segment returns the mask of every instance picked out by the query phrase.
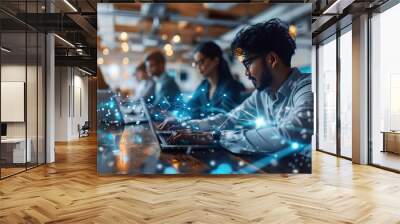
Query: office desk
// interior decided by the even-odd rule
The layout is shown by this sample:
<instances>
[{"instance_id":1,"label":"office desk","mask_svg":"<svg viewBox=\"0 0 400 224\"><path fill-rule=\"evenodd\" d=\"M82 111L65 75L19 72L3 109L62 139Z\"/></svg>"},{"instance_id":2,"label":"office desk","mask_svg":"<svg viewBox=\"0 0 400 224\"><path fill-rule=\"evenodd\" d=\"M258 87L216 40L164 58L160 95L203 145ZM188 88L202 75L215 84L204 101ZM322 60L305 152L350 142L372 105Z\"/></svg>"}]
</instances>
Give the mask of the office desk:
<instances>
[{"instance_id":1,"label":"office desk","mask_svg":"<svg viewBox=\"0 0 400 224\"><path fill-rule=\"evenodd\" d=\"M32 143L30 138L24 139L26 138L7 138L5 139L1 139L1 153L2 157L5 161L5 163L20 164L31 161L31 145ZM25 147L27 141L27 147L25 152Z\"/></svg>"},{"instance_id":2,"label":"office desk","mask_svg":"<svg viewBox=\"0 0 400 224\"><path fill-rule=\"evenodd\" d=\"M390 152L398 154L400 154L400 131L384 131L380 133L384 134L383 135L383 151L381 152Z\"/></svg>"},{"instance_id":3,"label":"office desk","mask_svg":"<svg viewBox=\"0 0 400 224\"><path fill-rule=\"evenodd\" d=\"M275 155L249 156L234 154L224 149L211 149L193 150L189 152L185 150L167 151L160 149L156 138L151 131L147 122L142 124L121 126L120 128L106 128L99 127L97 136L98 140L98 147L97 168L99 175L127 174L131 175L148 174L224 174L229 173L237 174L248 173L289 173L293 172L295 160L298 165L296 168L301 173L306 173L311 171L310 158L298 155L294 155L278 159Z\"/></svg>"}]
</instances>

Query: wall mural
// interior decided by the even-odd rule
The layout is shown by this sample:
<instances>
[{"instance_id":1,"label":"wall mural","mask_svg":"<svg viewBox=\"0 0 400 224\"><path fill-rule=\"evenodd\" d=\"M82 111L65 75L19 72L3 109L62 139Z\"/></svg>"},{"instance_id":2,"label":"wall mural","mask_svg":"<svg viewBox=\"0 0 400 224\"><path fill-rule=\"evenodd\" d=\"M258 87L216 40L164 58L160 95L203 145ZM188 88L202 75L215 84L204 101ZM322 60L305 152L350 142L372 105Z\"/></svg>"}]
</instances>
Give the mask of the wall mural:
<instances>
[{"instance_id":1,"label":"wall mural","mask_svg":"<svg viewBox=\"0 0 400 224\"><path fill-rule=\"evenodd\" d=\"M311 140L313 133L313 96L311 82L311 4L286 3L282 4L250 3L193 3L189 4L169 3L142 3L120 4L100 3L98 7L98 72L103 85L99 86L97 111L98 127L98 150L97 167L99 175L126 174L130 175L151 174L255 174L278 173L311 173Z\"/></svg>"}]
</instances>

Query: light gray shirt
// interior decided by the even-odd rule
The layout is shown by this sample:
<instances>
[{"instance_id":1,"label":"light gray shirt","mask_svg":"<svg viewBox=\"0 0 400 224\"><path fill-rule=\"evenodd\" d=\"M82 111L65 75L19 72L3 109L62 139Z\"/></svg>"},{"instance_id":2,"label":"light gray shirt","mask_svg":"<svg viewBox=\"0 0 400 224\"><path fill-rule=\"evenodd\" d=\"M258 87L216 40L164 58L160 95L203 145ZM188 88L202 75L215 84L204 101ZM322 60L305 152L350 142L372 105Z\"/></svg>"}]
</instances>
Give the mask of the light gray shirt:
<instances>
[{"instance_id":1,"label":"light gray shirt","mask_svg":"<svg viewBox=\"0 0 400 224\"><path fill-rule=\"evenodd\" d=\"M311 85L311 76L308 74L301 74L297 68L293 68L288 78L275 93L270 88L260 91L257 90L240 105L229 112L225 114L219 114L215 116L200 120L192 120L187 122L194 130L203 131L208 131L221 130L220 145L229 150L235 153L253 153L257 152L268 153L274 153L289 146L296 148L303 145L310 145L313 132L313 95ZM256 128L245 130L240 127L242 124L256 124Z\"/></svg>"},{"instance_id":2,"label":"light gray shirt","mask_svg":"<svg viewBox=\"0 0 400 224\"><path fill-rule=\"evenodd\" d=\"M145 100L149 98L155 94L155 84L154 80L150 79L148 80L141 80L137 86L136 90L135 88L135 93L136 93L133 99L136 100L141 99L139 98L144 98Z\"/></svg>"}]
</instances>

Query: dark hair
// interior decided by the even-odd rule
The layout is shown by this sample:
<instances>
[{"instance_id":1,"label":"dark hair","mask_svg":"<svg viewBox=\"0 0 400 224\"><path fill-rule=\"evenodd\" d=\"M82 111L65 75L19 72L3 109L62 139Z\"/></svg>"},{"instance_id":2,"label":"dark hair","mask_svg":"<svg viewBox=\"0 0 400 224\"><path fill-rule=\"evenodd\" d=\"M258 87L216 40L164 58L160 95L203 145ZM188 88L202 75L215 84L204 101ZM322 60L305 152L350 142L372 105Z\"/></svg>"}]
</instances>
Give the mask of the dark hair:
<instances>
[{"instance_id":1,"label":"dark hair","mask_svg":"<svg viewBox=\"0 0 400 224\"><path fill-rule=\"evenodd\" d=\"M215 42L211 41L206 41L199 44L198 44L194 52L198 52L202 53L205 57L210 58L219 58L219 62L218 69L219 78L226 79L231 79L232 75L228 64L226 60L224 59L222 50Z\"/></svg>"},{"instance_id":2,"label":"dark hair","mask_svg":"<svg viewBox=\"0 0 400 224\"><path fill-rule=\"evenodd\" d=\"M142 63L138 64L137 68L136 66L136 71L145 71L146 73L146 66L144 62L140 62Z\"/></svg>"},{"instance_id":3,"label":"dark hair","mask_svg":"<svg viewBox=\"0 0 400 224\"><path fill-rule=\"evenodd\" d=\"M166 60L164 54L160 51L158 50L150 52L145 58L145 61L150 61L150 60L165 64Z\"/></svg>"},{"instance_id":4,"label":"dark hair","mask_svg":"<svg viewBox=\"0 0 400 224\"><path fill-rule=\"evenodd\" d=\"M237 33L231 45L231 50L234 55L241 55L245 57L249 54L253 54L260 55L268 53L272 51L276 53L282 60L286 65L291 66L291 59L295 52L296 46L295 40L290 36L289 31L288 25L279 19L275 18L263 23L258 23L242 29Z\"/></svg>"}]
</instances>

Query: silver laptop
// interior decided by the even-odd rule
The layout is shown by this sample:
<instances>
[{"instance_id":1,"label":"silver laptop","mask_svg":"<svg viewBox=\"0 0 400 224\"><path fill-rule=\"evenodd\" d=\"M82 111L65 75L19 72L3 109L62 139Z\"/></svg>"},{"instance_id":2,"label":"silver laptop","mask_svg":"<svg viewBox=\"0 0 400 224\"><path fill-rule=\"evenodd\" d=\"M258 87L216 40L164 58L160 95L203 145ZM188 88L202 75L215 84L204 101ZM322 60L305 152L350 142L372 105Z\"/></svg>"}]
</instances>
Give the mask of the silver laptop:
<instances>
[{"instance_id":1,"label":"silver laptop","mask_svg":"<svg viewBox=\"0 0 400 224\"><path fill-rule=\"evenodd\" d=\"M221 146L217 144L201 145L194 145L189 143L191 142L182 142L178 144L172 144L168 141L171 136L176 134L176 131L167 131L157 130L157 129L154 124L149 113L148 109L143 100L142 103L144 106L144 111L147 118L148 119L150 128L152 132L157 138L157 140L161 148L166 150L173 149L185 150L198 149L213 149L222 148Z\"/></svg>"},{"instance_id":2,"label":"silver laptop","mask_svg":"<svg viewBox=\"0 0 400 224\"><path fill-rule=\"evenodd\" d=\"M115 99L118 104L119 111L125 124L139 124L143 123L148 122L148 121L143 109L144 105L141 101L132 101L126 100L126 101L119 99Z\"/></svg>"}]
</instances>

